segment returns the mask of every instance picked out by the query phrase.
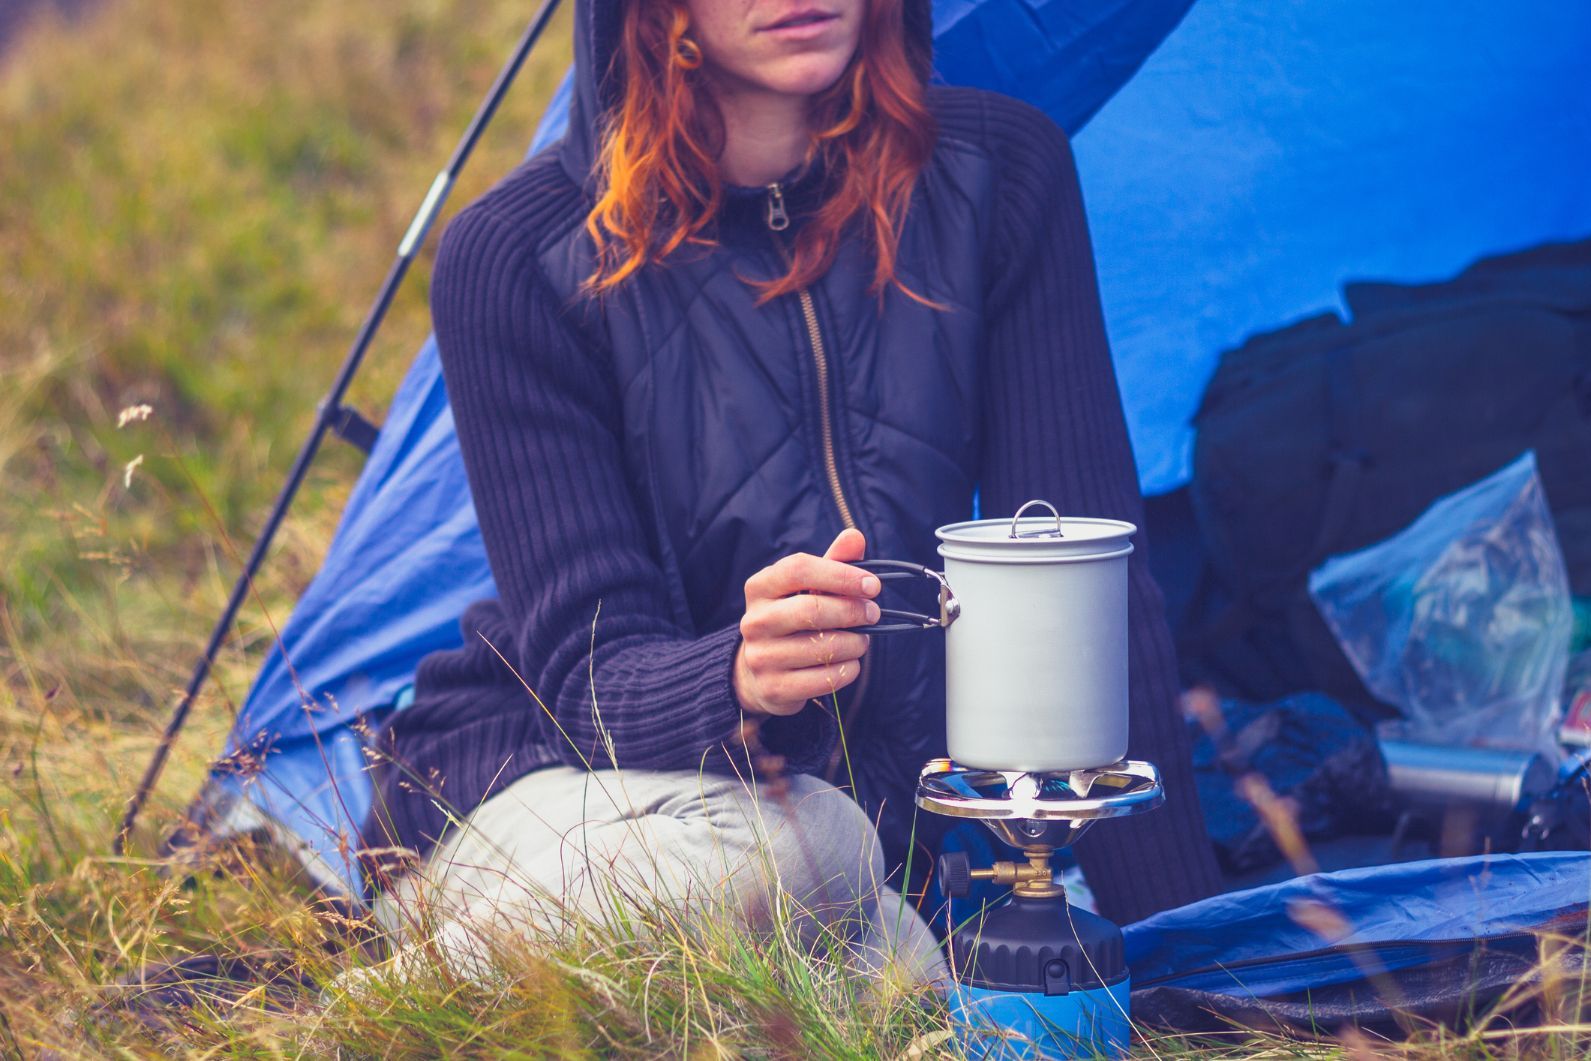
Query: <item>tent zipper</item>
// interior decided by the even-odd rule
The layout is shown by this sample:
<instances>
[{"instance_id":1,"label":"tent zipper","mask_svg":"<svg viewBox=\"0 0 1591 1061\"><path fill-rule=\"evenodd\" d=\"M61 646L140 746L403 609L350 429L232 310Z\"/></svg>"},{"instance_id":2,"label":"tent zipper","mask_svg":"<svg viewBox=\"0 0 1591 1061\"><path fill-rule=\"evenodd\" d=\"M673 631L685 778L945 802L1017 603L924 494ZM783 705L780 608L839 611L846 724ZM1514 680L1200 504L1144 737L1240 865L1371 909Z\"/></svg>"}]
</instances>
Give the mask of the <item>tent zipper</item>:
<instances>
[{"instance_id":1,"label":"tent zipper","mask_svg":"<svg viewBox=\"0 0 1591 1061\"><path fill-rule=\"evenodd\" d=\"M849 529L859 529L843 489L835 452L833 414L831 406L829 362L813 299L809 289L803 286L797 292L815 366L819 401L821 444L827 481L843 525ZM787 249L778 234L788 229L790 222L780 182L768 184L766 223L781 256L788 266L791 260ZM871 670L869 655L864 654L860 661L858 677L852 687L851 702L841 724L848 730L857 716L866 691ZM836 748L831 756L825 775L832 784L839 766L842 748Z\"/></svg>"}]
</instances>

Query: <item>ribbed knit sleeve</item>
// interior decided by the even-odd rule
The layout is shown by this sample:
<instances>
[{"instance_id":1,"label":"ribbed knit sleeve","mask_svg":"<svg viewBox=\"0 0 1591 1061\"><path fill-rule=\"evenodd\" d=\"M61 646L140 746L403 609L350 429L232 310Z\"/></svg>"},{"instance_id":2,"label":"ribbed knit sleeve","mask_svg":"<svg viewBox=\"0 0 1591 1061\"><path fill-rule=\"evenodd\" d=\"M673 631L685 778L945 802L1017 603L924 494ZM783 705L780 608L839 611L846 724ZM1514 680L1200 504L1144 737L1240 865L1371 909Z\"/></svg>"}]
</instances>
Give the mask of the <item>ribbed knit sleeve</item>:
<instances>
[{"instance_id":1,"label":"ribbed knit sleeve","mask_svg":"<svg viewBox=\"0 0 1591 1061\"><path fill-rule=\"evenodd\" d=\"M575 329L546 280L523 231L479 205L450 224L441 247L432 288L433 315L449 398L485 546L514 642L494 646L507 665L516 665L527 690L526 710L544 712L543 737L563 762L573 765L693 770L738 749L743 718L732 683L732 663L741 638L734 626L699 634L680 626L627 479L621 446L620 405L606 352ZM786 738L779 752L816 764L826 756L822 726L804 718L771 728ZM472 806L478 794L452 791L458 806Z\"/></svg>"},{"instance_id":2,"label":"ribbed knit sleeve","mask_svg":"<svg viewBox=\"0 0 1591 1061\"><path fill-rule=\"evenodd\" d=\"M1088 231L1074 162L1065 135L1042 112L1007 99L982 96L985 142L999 160L998 215L990 244L981 503L985 515L1009 514L1032 497L1050 500L1065 514L1127 520L1141 527L1143 504L1102 317ZM1130 565L1130 755L1156 762L1166 779L1167 805L1147 815L1099 826L1083 841L1078 854L1103 913L1124 922L1213 893L1220 880L1192 779L1189 732L1179 710L1177 670L1161 594L1148 569L1146 544L1141 529Z\"/></svg>"}]
</instances>

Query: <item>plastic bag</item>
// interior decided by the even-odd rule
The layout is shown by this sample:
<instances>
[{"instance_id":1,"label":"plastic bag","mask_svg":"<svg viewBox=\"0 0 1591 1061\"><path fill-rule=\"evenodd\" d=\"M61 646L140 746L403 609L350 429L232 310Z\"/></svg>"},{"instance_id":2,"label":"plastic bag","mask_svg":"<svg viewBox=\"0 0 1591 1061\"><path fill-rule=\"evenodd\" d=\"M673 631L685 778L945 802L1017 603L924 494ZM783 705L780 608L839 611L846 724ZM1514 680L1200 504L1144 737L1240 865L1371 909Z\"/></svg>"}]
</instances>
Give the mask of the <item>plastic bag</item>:
<instances>
[{"instance_id":1,"label":"plastic bag","mask_svg":"<svg viewBox=\"0 0 1591 1061\"><path fill-rule=\"evenodd\" d=\"M1552 751L1573 623L1565 564L1531 451L1502 470L1433 504L1403 532L1363 550L1327 560L1309 577L1310 594L1348 657L1373 694L1402 711L1404 722L1393 724L1399 737L1449 744L1475 744Z\"/></svg>"}]
</instances>

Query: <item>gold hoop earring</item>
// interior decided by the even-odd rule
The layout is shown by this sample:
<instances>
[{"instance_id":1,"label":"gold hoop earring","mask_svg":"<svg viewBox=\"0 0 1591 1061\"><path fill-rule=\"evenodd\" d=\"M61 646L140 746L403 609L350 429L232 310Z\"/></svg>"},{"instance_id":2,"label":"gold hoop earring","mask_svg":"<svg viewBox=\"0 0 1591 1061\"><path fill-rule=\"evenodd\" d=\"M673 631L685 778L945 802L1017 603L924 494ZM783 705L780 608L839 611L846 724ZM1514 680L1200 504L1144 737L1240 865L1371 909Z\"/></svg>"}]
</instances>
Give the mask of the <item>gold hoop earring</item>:
<instances>
[{"instance_id":1,"label":"gold hoop earring","mask_svg":"<svg viewBox=\"0 0 1591 1061\"><path fill-rule=\"evenodd\" d=\"M703 60L703 56L700 46L690 37L682 35L677 41L674 58L677 65L686 70L694 70L700 67Z\"/></svg>"}]
</instances>

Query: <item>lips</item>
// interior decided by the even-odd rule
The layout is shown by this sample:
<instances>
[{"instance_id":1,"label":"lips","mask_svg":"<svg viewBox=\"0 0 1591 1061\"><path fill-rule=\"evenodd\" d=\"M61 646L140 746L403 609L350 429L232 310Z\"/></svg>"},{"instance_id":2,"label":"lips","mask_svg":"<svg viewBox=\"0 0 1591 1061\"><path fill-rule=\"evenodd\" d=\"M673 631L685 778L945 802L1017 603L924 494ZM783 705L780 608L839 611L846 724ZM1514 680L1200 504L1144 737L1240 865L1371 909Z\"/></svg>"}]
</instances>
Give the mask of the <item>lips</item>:
<instances>
[{"instance_id":1,"label":"lips","mask_svg":"<svg viewBox=\"0 0 1591 1061\"><path fill-rule=\"evenodd\" d=\"M838 16L830 12L815 8L809 8L792 13L776 22L763 27L764 31L775 31L796 29L825 24L836 20Z\"/></svg>"}]
</instances>

